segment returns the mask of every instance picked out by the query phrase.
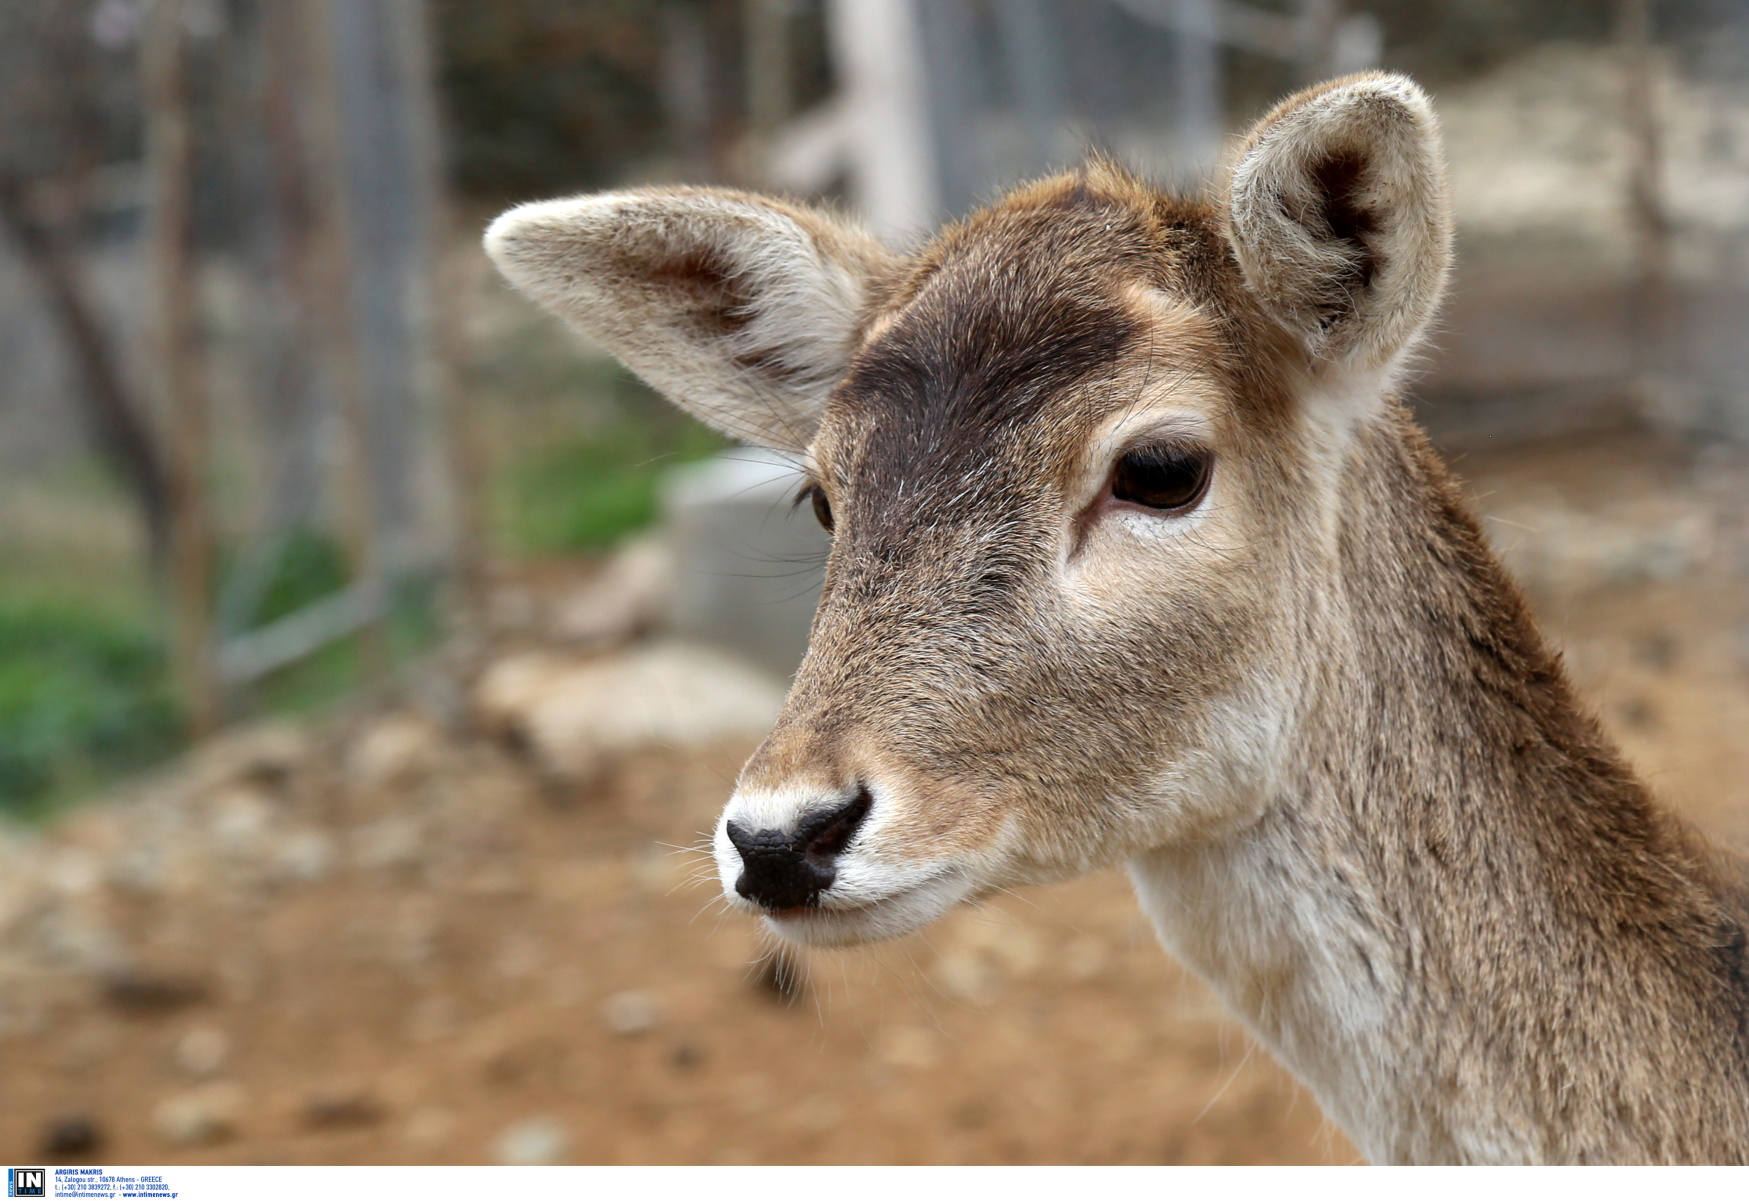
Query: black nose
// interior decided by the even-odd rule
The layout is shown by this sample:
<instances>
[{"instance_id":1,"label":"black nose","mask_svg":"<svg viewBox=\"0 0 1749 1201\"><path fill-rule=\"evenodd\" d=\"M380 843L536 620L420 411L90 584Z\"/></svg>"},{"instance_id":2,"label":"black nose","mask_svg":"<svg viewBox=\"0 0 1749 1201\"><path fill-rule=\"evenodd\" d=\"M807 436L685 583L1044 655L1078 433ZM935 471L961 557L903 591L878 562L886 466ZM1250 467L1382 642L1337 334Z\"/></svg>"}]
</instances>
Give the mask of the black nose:
<instances>
[{"instance_id":1,"label":"black nose","mask_svg":"<svg viewBox=\"0 0 1749 1201\"><path fill-rule=\"evenodd\" d=\"M749 831L730 820L726 825L726 834L741 856L744 867L736 883L736 893L773 911L816 906L821 893L830 887L836 876L836 858L848 844L871 808L872 796L864 787L846 804L806 817L792 835L776 829Z\"/></svg>"}]
</instances>

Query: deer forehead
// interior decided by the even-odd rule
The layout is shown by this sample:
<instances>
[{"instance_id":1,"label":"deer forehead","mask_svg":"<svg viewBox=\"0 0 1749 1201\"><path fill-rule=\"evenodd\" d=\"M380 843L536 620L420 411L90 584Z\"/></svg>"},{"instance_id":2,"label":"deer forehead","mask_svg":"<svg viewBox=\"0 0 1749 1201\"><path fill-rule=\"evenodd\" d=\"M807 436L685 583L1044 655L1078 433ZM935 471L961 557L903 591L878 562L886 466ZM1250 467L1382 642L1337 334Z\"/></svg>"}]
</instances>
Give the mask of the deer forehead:
<instances>
[{"instance_id":1,"label":"deer forehead","mask_svg":"<svg viewBox=\"0 0 1749 1201\"><path fill-rule=\"evenodd\" d=\"M978 494L1037 499L1083 489L1089 472L1102 473L1120 443L1158 429L1171 435L1212 438L1227 414L1227 357L1218 297L1197 294L1186 278L1223 267L1211 230L1157 229L1153 214L1084 195L1074 201L1001 210L968 228L950 231L866 325L859 349L826 407L810 458L823 483L854 496L858 506L908 494L910 510L931 497L964 503Z\"/></svg>"}]
</instances>

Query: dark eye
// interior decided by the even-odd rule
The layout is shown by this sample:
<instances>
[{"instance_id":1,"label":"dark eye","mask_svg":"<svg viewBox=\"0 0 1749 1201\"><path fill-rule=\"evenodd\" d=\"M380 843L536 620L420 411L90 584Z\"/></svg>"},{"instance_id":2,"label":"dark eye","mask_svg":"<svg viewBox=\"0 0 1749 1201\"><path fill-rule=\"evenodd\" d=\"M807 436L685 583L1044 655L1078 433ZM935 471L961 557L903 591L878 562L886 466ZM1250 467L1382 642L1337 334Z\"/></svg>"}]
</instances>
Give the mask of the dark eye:
<instances>
[{"instance_id":1,"label":"dark eye","mask_svg":"<svg viewBox=\"0 0 1749 1201\"><path fill-rule=\"evenodd\" d=\"M831 533L834 528L834 521L830 504L822 488L816 484L809 484L804 487L796 499L797 507L804 502L811 502L814 513L821 527Z\"/></svg>"},{"instance_id":2,"label":"dark eye","mask_svg":"<svg viewBox=\"0 0 1749 1201\"><path fill-rule=\"evenodd\" d=\"M1166 512L1184 512L1194 507L1206 493L1211 474L1212 457L1206 449L1192 444L1166 443L1137 447L1126 452L1117 462L1111 484L1111 493L1115 499Z\"/></svg>"}]
</instances>

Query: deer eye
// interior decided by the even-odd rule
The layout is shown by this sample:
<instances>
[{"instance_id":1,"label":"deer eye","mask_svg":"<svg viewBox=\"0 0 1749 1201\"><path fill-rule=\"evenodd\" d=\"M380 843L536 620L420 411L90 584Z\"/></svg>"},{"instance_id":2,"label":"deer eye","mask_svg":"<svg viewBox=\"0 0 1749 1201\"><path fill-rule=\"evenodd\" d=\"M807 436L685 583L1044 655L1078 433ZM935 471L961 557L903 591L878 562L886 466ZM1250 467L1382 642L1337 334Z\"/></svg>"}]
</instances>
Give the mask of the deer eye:
<instances>
[{"instance_id":1,"label":"deer eye","mask_svg":"<svg viewBox=\"0 0 1749 1201\"><path fill-rule=\"evenodd\" d=\"M1136 447L1124 453L1115 466L1110 489L1115 499L1170 513L1184 513L1195 507L1206 493L1211 475L1212 456L1204 447L1182 443L1162 443Z\"/></svg>"},{"instance_id":2,"label":"deer eye","mask_svg":"<svg viewBox=\"0 0 1749 1201\"><path fill-rule=\"evenodd\" d=\"M834 519L830 504L822 488L817 484L810 483L804 486L796 498L795 504L798 508L803 502L810 502L817 520L823 529L831 533L834 529Z\"/></svg>"}]
</instances>

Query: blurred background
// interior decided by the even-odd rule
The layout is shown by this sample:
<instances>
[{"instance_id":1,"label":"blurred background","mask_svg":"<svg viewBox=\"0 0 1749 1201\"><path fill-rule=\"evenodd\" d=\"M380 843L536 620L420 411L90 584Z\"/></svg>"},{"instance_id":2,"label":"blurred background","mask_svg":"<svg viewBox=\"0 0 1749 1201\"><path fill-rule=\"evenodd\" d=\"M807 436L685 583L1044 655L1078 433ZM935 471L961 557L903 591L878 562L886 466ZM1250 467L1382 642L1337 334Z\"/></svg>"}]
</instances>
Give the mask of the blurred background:
<instances>
[{"instance_id":1,"label":"blurred background","mask_svg":"<svg viewBox=\"0 0 1749 1201\"><path fill-rule=\"evenodd\" d=\"M1151 941L1118 874L1004 900L899 945L799 962L762 950L749 923L720 915L698 840L775 711L804 642L824 547L811 519L790 521L788 466L723 444L495 281L477 246L485 221L517 200L641 182L710 182L778 191L852 210L898 247L1018 182L1105 148L1169 187L1213 186L1236 135L1290 89L1372 65L1408 71L1433 92L1447 135L1460 247L1453 298L1410 391L1585 691L1660 793L1718 834L1749 838L1749 9L1730 0L91 0L0 0L0 1071L0 1158L62 1162L1319 1162L1354 1158L1311 1101Z\"/></svg>"}]
</instances>

